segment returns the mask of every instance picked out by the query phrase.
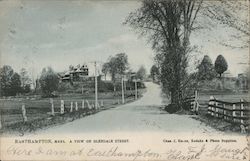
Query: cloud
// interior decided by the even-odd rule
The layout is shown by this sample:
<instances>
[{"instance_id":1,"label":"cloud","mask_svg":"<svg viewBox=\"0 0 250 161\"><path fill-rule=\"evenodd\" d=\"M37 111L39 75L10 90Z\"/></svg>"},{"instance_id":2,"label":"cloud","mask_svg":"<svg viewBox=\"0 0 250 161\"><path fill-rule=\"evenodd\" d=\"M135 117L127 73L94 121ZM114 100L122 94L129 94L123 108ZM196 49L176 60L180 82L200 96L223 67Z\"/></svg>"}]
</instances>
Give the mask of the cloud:
<instances>
[{"instance_id":1,"label":"cloud","mask_svg":"<svg viewBox=\"0 0 250 161\"><path fill-rule=\"evenodd\" d=\"M127 26L123 26L122 23L127 15L132 11L139 6L139 2L131 1L85 1L51 1L47 2L41 1L0 1L0 20L1 24L0 35L0 55L2 63L9 64L18 70L25 65L23 62L27 59L31 63L26 63L26 65L35 69L37 74L41 71L43 67L51 66L57 71L63 71L67 69L70 64L74 65L91 62L96 60L101 63L106 61L110 55L114 55L118 53L125 52L128 56L131 67L136 71L142 63L149 70L153 62L153 52L150 47L143 38L139 39L135 33ZM234 74L241 72L244 65L238 65L248 59L248 50L234 50L224 47L217 43L227 40L228 30L214 27L213 31L207 30L203 30L199 33L192 36L191 43L200 46L201 53L193 53L198 59L202 59L203 55L208 54L214 60L218 54L224 55L228 61L229 65L229 70Z\"/></svg>"}]
</instances>

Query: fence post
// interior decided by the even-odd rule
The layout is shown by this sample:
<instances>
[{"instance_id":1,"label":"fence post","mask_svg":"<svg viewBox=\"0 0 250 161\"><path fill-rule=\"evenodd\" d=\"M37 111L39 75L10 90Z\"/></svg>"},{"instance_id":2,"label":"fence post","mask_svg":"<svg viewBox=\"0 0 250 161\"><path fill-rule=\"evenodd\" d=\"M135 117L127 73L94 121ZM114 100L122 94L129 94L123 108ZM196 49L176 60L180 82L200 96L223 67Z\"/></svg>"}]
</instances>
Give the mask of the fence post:
<instances>
[{"instance_id":1,"label":"fence post","mask_svg":"<svg viewBox=\"0 0 250 161\"><path fill-rule=\"evenodd\" d=\"M224 120L227 120L226 111L227 113L226 109L226 105L224 103L223 106L223 113L224 117L223 115Z\"/></svg>"},{"instance_id":2,"label":"fence post","mask_svg":"<svg viewBox=\"0 0 250 161\"><path fill-rule=\"evenodd\" d=\"M55 115L54 110L54 105L53 100L54 99L50 98L51 108L51 115L55 116L53 115Z\"/></svg>"},{"instance_id":3,"label":"fence post","mask_svg":"<svg viewBox=\"0 0 250 161\"><path fill-rule=\"evenodd\" d=\"M86 102L89 110L91 110L91 106L88 101L87 99Z\"/></svg>"},{"instance_id":4,"label":"fence post","mask_svg":"<svg viewBox=\"0 0 250 161\"><path fill-rule=\"evenodd\" d=\"M64 114L64 100L61 100L60 113L60 114Z\"/></svg>"},{"instance_id":5,"label":"fence post","mask_svg":"<svg viewBox=\"0 0 250 161\"><path fill-rule=\"evenodd\" d=\"M196 89L195 91L195 97L194 102L195 100L194 105L194 111L197 112L198 112L199 105L198 104L198 93Z\"/></svg>"},{"instance_id":6,"label":"fence post","mask_svg":"<svg viewBox=\"0 0 250 161\"><path fill-rule=\"evenodd\" d=\"M73 102L71 102L70 108L70 112L73 112Z\"/></svg>"},{"instance_id":7,"label":"fence post","mask_svg":"<svg viewBox=\"0 0 250 161\"><path fill-rule=\"evenodd\" d=\"M240 101L241 102L240 107L241 110L240 115L242 117L240 121L242 125L243 123L244 125L244 119L243 121L244 114L244 110L243 112L244 108L244 102L242 98Z\"/></svg>"},{"instance_id":8,"label":"fence post","mask_svg":"<svg viewBox=\"0 0 250 161\"><path fill-rule=\"evenodd\" d=\"M117 103L120 104L119 98Z\"/></svg>"},{"instance_id":9,"label":"fence post","mask_svg":"<svg viewBox=\"0 0 250 161\"><path fill-rule=\"evenodd\" d=\"M27 119L25 106L23 103L22 108L22 110L23 122L27 122Z\"/></svg>"},{"instance_id":10,"label":"fence post","mask_svg":"<svg viewBox=\"0 0 250 161\"><path fill-rule=\"evenodd\" d=\"M233 117L233 122L236 122L236 119L234 118L236 115L236 111L234 111L236 109L236 105L234 104L233 103L233 113L232 111Z\"/></svg>"},{"instance_id":11,"label":"fence post","mask_svg":"<svg viewBox=\"0 0 250 161\"><path fill-rule=\"evenodd\" d=\"M216 117L219 117L219 110L220 109L216 108L215 107Z\"/></svg>"},{"instance_id":12,"label":"fence post","mask_svg":"<svg viewBox=\"0 0 250 161\"><path fill-rule=\"evenodd\" d=\"M240 126L241 130L241 133L245 134L246 133L246 129L244 125L241 124Z\"/></svg>"},{"instance_id":13,"label":"fence post","mask_svg":"<svg viewBox=\"0 0 250 161\"><path fill-rule=\"evenodd\" d=\"M82 100L82 108L83 110L85 106L84 105L84 100Z\"/></svg>"},{"instance_id":14,"label":"fence post","mask_svg":"<svg viewBox=\"0 0 250 161\"><path fill-rule=\"evenodd\" d=\"M190 104L191 107L191 111L195 112L195 101L191 101Z\"/></svg>"},{"instance_id":15,"label":"fence post","mask_svg":"<svg viewBox=\"0 0 250 161\"><path fill-rule=\"evenodd\" d=\"M208 115L209 113L212 117L213 115L213 108L209 105L214 105L214 100L213 102L214 98L213 96L210 96L209 104L208 109ZM211 111L210 112L210 110L211 110Z\"/></svg>"},{"instance_id":16,"label":"fence post","mask_svg":"<svg viewBox=\"0 0 250 161\"><path fill-rule=\"evenodd\" d=\"M216 107L215 106L213 112L214 110L214 116L217 117L219 116L218 110L217 105L218 107L218 102L215 101L214 104Z\"/></svg>"},{"instance_id":17,"label":"fence post","mask_svg":"<svg viewBox=\"0 0 250 161\"><path fill-rule=\"evenodd\" d=\"M78 102L75 102L75 110L78 111Z\"/></svg>"}]
</instances>

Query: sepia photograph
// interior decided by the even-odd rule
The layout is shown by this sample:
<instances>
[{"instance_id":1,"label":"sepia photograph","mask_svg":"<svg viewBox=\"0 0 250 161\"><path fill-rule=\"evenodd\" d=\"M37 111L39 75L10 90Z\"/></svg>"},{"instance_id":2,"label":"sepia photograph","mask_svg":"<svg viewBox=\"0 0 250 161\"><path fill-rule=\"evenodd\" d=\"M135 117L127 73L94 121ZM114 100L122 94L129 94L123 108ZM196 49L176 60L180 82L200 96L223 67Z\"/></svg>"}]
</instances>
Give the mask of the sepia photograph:
<instances>
[{"instance_id":1,"label":"sepia photograph","mask_svg":"<svg viewBox=\"0 0 250 161\"><path fill-rule=\"evenodd\" d=\"M0 160L128 160L249 160L250 134L250 101L249 88L250 84L249 31L249 0L49 0L0 0Z\"/></svg>"}]
</instances>

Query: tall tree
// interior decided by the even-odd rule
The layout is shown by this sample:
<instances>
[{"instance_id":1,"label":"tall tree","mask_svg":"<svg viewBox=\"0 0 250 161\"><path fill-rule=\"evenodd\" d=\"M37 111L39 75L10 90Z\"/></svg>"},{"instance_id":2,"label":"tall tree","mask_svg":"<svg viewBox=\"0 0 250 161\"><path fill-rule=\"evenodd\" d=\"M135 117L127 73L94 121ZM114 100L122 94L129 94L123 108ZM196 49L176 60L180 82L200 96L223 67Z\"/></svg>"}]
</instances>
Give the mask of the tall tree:
<instances>
[{"instance_id":1,"label":"tall tree","mask_svg":"<svg viewBox=\"0 0 250 161\"><path fill-rule=\"evenodd\" d=\"M120 53L113 56L109 57L108 62L104 63L108 66L106 67L108 71L108 72L111 76L112 82L113 80L114 87L114 91L116 91L115 85L117 77L116 79L117 76L122 76L128 68L128 58L126 54L124 53Z\"/></svg>"},{"instance_id":2,"label":"tall tree","mask_svg":"<svg viewBox=\"0 0 250 161\"><path fill-rule=\"evenodd\" d=\"M0 69L0 82L1 94L2 96L6 96L10 95L10 92L9 92L11 88L11 79L14 73L14 72L11 66L5 65L1 68Z\"/></svg>"},{"instance_id":3,"label":"tall tree","mask_svg":"<svg viewBox=\"0 0 250 161\"><path fill-rule=\"evenodd\" d=\"M202 1L188 0L169 0L165 1L161 0L144 0L141 7L134 12L130 13L125 23L130 25L141 33L141 35L146 35L149 39L152 44L152 48L160 55L162 61L160 61L160 68L161 73L160 77L163 87L164 92L171 96L171 103L176 105L176 108L181 108L183 97L185 94L185 88L186 81L188 76L186 71L188 54L190 50L189 38L192 30L195 28L195 22L196 18L201 6Z\"/></svg>"},{"instance_id":4,"label":"tall tree","mask_svg":"<svg viewBox=\"0 0 250 161\"><path fill-rule=\"evenodd\" d=\"M11 81L10 86L11 84L10 93L11 95L15 95L21 92L22 91L21 88L21 84L20 75L18 73L14 73L11 78Z\"/></svg>"},{"instance_id":5,"label":"tall tree","mask_svg":"<svg viewBox=\"0 0 250 161\"><path fill-rule=\"evenodd\" d=\"M42 91L45 95L46 96L51 96L53 91L56 91L58 89L59 81L58 75L55 73L51 67L46 67L48 68L43 68L40 78L40 80L39 80Z\"/></svg>"},{"instance_id":6,"label":"tall tree","mask_svg":"<svg viewBox=\"0 0 250 161\"><path fill-rule=\"evenodd\" d=\"M136 74L137 79L144 80L146 76L146 70L144 66L141 66L138 70Z\"/></svg>"},{"instance_id":7,"label":"tall tree","mask_svg":"<svg viewBox=\"0 0 250 161\"><path fill-rule=\"evenodd\" d=\"M0 95L5 96L12 96L17 94L21 92L21 84L20 75L17 73L15 73L11 66L5 65L1 68L0 69L0 91L1 91Z\"/></svg>"},{"instance_id":8,"label":"tall tree","mask_svg":"<svg viewBox=\"0 0 250 161\"><path fill-rule=\"evenodd\" d=\"M103 64L102 67L102 72L104 75L105 77L105 81L106 79L106 77L110 69L108 68L110 67L109 62L107 62Z\"/></svg>"},{"instance_id":9,"label":"tall tree","mask_svg":"<svg viewBox=\"0 0 250 161\"><path fill-rule=\"evenodd\" d=\"M198 66L198 80L212 80L215 76L215 72L214 67L212 61L208 55L205 55L203 58L203 59L199 65Z\"/></svg>"},{"instance_id":10,"label":"tall tree","mask_svg":"<svg viewBox=\"0 0 250 161\"><path fill-rule=\"evenodd\" d=\"M150 70L150 74L154 82L155 80L156 82L156 78L157 79L159 74L159 70L156 65L153 65Z\"/></svg>"},{"instance_id":11,"label":"tall tree","mask_svg":"<svg viewBox=\"0 0 250 161\"><path fill-rule=\"evenodd\" d=\"M20 71L20 74L21 86L23 90L23 92L28 92L30 91L29 87L30 89L30 83L31 85L32 81L29 76L27 70L24 68L23 67Z\"/></svg>"},{"instance_id":12,"label":"tall tree","mask_svg":"<svg viewBox=\"0 0 250 161\"><path fill-rule=\"evenodd\" d=\"M227 70L228 66L227 62L223 56L221 55L220 55L216 58L215 63L215 70L219 75L220 79L222 75L226 70Z\"/></svg>"}]
</instances>

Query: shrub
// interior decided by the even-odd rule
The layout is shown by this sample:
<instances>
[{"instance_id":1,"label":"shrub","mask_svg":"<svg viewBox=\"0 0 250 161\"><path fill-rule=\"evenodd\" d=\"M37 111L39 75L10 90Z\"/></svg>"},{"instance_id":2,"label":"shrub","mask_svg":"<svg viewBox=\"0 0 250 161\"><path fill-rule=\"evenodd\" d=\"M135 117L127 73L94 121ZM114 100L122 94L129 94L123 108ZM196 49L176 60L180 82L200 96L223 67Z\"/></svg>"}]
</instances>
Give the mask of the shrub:
<instances>
[{"instance_id":1,"label":"shrub","mask_svg":"<svg viewBox=\"0 0 250 161\"><path fill-rule=\"evenodd\" d=\"M165 105L165 110L169 113L171 113L169 114L175 113L180 110L180 107L178 105L174 104L170 104L166 106Z\"/></svg>"}]
</instances>

